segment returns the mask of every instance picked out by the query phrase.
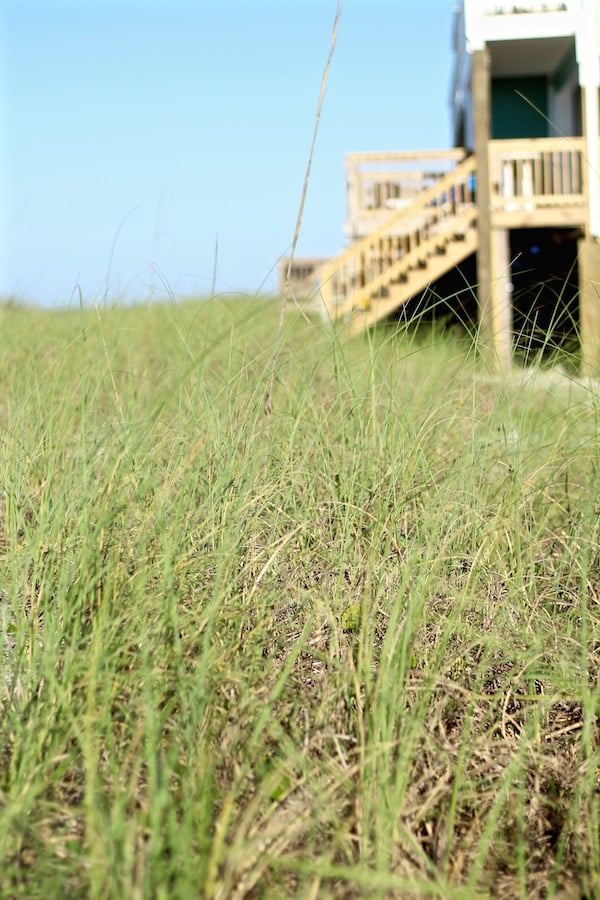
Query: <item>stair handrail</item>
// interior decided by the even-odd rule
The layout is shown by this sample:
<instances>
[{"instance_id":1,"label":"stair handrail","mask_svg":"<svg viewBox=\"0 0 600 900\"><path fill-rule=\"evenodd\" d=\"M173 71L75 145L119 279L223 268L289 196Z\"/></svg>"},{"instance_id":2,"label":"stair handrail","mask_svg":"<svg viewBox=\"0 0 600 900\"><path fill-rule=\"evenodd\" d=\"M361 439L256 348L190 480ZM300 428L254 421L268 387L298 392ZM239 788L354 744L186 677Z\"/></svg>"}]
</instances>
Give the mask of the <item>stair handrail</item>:
<instances>
[{"instance_id":1,"label":"stair handrail","mask_svg":"<svg viewBox=\"0 0 600 900\"><path fill-rule=\"evenodd\" d=\"M383 223L367 235L352 242L348 247L335 257L317 268L315 275L318 287L322 289L326 282L348 263L357 257L377 241L390 236L390 231L395 228L403 222L412 220L418 212L432 206L433 201L448 193L459 182L466 180L471 175L476 173L476 161L474 156L470 156L433 185L420 192L413 200L410 205L400 210L393 210ZM443 218L445 214L441 206L432 207L432 213Z\"/></svg>"}]
</instances>

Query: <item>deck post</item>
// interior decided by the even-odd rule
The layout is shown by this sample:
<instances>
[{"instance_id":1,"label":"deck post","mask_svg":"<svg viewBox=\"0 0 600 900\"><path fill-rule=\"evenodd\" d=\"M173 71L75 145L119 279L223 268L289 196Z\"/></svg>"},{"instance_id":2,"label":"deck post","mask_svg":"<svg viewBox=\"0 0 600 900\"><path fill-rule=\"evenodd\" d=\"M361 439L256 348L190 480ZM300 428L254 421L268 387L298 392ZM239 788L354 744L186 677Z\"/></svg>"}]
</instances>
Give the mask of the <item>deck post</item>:
<instances>
[{"instance_id":1,"label":"deck post","mask_svg":"<svg viewBox=\"0 0 600 900\"><path fill-rule=\"evenodd\" d=\"M599 140L600 125L599 120L600 90L597 84L599 74L587 67L583 69L582 88L582 116L587 158L583 170L584 189L587 199L587 218L585 235L578 243L578 266L581 366L581 374L586 377L600 377L600 180L596 164L600 163Z\"/></svg>"},{"instance_id":2,"label":"deck post","mask_svg":"<svg viewBox=\"0 0 600 900\"><path fill-rule=\"evenodd\" d=\"M508 258L508 236L506 230L500 230L496 234L491 222L491 188L489 154L489 142L491 133L490 51L485 47L472 53L472 90L474 130L473 141L477 167L477 195L479 246L477 253L477 287L480 345L490 355L493 368L499 371L510 367L512 355L512 318L510 284L510 262Z\"/></svg>"},{"instance_id":3,"label":"deck post","mask_svg":"<svg viewBox=\"0 0 600 900\"><path fill-rule=\"evenodd\" d=\"M491 325L495 364L498 369L505 369L511 366L513 347L512 273L511 268L509 230L504 228L493 228L490 233L491 249L491 282L489 291L491 314Z\"/></svg>"},{"instance_id":4,"label":"deck post","mask_svg":"<svg viewBox=\"0 0 600 900\"><path fill-rule=\"evenodd\" d=\"M578 251L580 331L581 353L581 374L586 377L600 377L600 240L588 237L580 240Z\"/></svg>"}]
</instances>

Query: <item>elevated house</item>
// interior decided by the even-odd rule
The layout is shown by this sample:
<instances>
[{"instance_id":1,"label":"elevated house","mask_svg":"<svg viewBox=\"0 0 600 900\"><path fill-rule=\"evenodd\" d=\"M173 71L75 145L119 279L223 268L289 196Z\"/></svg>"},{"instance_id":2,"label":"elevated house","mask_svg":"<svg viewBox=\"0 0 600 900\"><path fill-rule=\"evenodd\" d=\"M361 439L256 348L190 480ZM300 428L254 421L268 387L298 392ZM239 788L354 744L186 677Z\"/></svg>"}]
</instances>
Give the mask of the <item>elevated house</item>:
<instances>
[{"instance_id":1,"label":"elevated house","mask_svg":"<svg viewBox=\"0 0 600 900\"><path fill-rule=\"evenodd\" d=\"M347 318L354 333L404 309L440 279L462 266L476 293L481 338L499 368L509 366L521 331L533 340L574 321L581 339L583 368L587 373L600 371L600 0L462 0L453 17L454 62L450 97L454 149L422 152L351 153L345 157L347 192L346 249L336 257L308 269L298 260L306 287L310 282L331 319Z\"/></svg>"}]
</instances>

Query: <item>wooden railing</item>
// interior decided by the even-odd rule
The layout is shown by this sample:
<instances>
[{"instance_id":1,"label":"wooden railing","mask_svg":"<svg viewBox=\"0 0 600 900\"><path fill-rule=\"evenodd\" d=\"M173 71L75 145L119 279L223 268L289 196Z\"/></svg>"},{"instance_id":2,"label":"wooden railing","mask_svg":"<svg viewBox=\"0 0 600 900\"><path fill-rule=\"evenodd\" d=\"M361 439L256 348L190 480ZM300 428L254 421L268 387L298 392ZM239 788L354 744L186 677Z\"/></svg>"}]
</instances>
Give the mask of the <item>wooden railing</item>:
<instances>
[{"instance_id":1,"label":"wooden railing","mask_svg":"<svg viewBox=\"0 0 600 900\"><path fill-rule=\"evenodd\" d=\"M383 222L391 210L405 208L422 191L432 186L456 167L466 157L466 150L459 148L447 150L355 153L346 154L345 161L347 188L347 220L345 230L348 237L353 238L364 236Z\"/></svg>"},{"instance_id":2,"label":"wooden railing","mask_svg":"<svg viewBox=\"0 0 600 900\"><path fill-rule=\"evenodd\" d=\"M464 150L426 152L423 160L413 153L351 154L347 159L350 173L354 172L355 202L365 203L370 198L386 205L375 210L381 216L365 234L361 234L339 255L316 269L315 290L332 318L369 307L374 299L380 300L414 268L427 265L427 256L438 249L443 253L450 240L472 230L477 220L476 165L474 156L464 158ZM517 139L489 141L490 201L491 225L498 228L549 227L586 227L589 189L600 190L600 177L590 185L584 138ZM426 185L414 196L385 194L393 185L411 192L417 184ZM361 208L357 211L364 216L373 210ZM444 165L451 170L441 175ZM406 174L413 171L412 181ZM373 192L376 184L381 193Z\"/></svg>"},{"instance_id":3,"label":"wooden railing","mask_svg":"<svg viewBox=\"0 0 600 900\"><path fill-rule=\"evenodd\" d=\"M419 252L433 237L442 245L448 234L465 229L475 215L475 159L470 157L413 199L408 208L387 213L386 221L366 236L355 241L342 253L317 269L317 290L330 316L334 318L353 309L367 306L371 298L395 278L400 276L407 259L416 264Z\"/></svg>"},{"instance_id":4,"label":"wooden railing","mask_svg":"<svg viewBox=\"0 0 600 900\"><path fill-rule=\"evenodd\" d=\"M284 297L287 288L291 298L296 300L310 298L314 291L316 269L328 260L324 257L306 257L294 258L290 268L290 256L280 257L278 264L278 286L279 296ZM287 284L289 271L289 285Z\"/></svg>"},{"instance_id":5,"label":"wooden railing","mask_svg":"<svg viewBox=\"0 0 600 900\"><path fill-rule=\"evenodd\" d=\"M489 155L492 210L510 211L520 209L534 210L542 208L561 206L585 207L584 161L585 143L584 138L536 138L529 140L489 141Z\"/></svg>"}]
</instances>

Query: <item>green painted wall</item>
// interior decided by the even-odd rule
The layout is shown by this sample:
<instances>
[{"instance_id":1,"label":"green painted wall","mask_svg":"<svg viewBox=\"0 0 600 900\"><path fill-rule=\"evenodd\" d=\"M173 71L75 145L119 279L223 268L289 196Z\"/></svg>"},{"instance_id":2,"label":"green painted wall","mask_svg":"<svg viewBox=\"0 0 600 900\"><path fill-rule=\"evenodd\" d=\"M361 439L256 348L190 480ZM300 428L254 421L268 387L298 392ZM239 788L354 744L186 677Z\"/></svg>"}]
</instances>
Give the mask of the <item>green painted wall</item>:
<instances>
[{"instance_id":1,"label":"green painted wall","mask_svg":"<svg viewBox=\"0 0 600 900\"><path fill-rule=\"evenodd\" d=\"M548 93L547 80L545 76L492 79L491 92L491 116L492 138L497 139L535 138L548 136Z\"/></svg>"}]
</instances>

